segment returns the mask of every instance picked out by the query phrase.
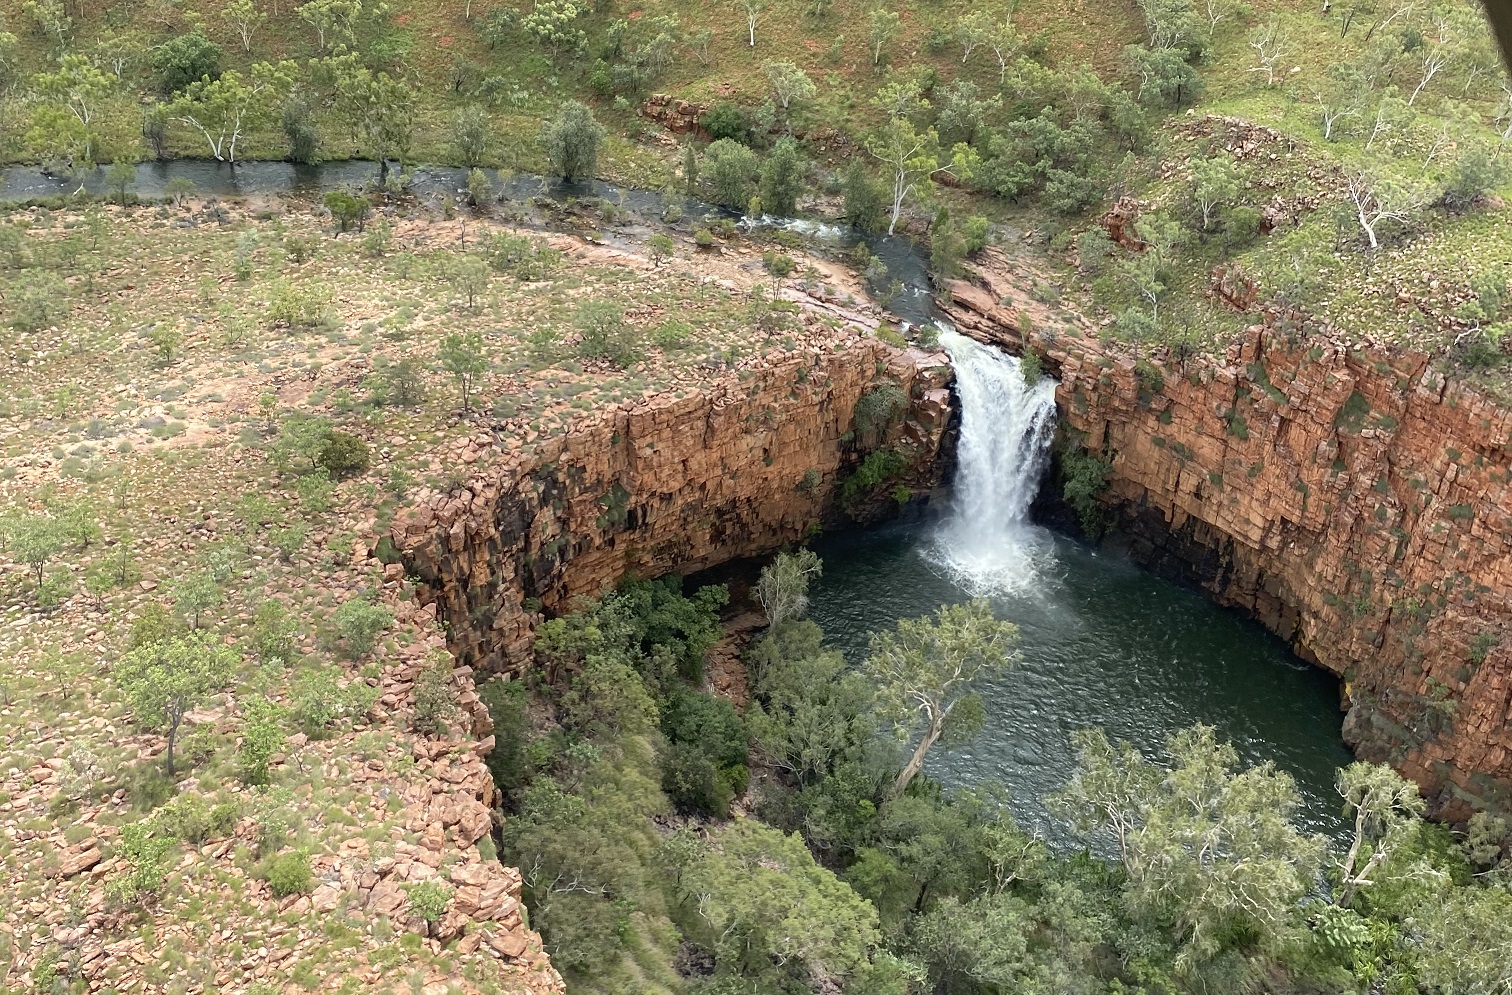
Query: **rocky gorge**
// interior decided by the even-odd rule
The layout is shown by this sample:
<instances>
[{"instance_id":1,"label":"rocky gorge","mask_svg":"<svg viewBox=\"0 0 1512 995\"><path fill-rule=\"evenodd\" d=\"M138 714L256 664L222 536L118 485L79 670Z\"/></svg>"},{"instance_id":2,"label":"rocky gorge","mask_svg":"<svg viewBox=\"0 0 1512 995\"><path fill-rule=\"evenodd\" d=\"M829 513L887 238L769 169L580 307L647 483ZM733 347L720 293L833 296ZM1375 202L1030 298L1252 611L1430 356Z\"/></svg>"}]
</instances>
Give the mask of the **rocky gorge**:
<instances>
[{"instance_id":1,"label":"rocky gorge","mask_svg":"<svg viewBox=\"0 0 1512 995\"><path fill-rule=\"evenodd\" d=\"M848 517L869 520L938 484L950 412L948 363L943 354L892 346L854 330L840 330L827 347L798 351L756 369L736 371L708 388L628 402L583 419L575 428L528 453L510 453L460 490L418 506L395 522L392 538L408 571L421 579L417 598L448 622L449 645L461 664L483 672L519 674L529 663L532 630L541 610L567 610L576 597L599 595L627 576L649 577L702 570L733 559L763 554L811 534L836 515L836 494L868 450L900 453L904 465L886 480L887 493L852 503ZM867 394L882 407L878 425L857 427L857 411ZM476 450L458 458L476 462Z\"/></svg>"},{"instance_id":2,"label":"rocky gorge","mask_svg":"<svg viewBox=\"0 0 1512 995\"><path fill-rule=\"evenodd\" d=\"M1126 345L1104 341L1081 319L1052 331L1044 321L1020 322L1025 287L1001 256L951 286L947 311L963 332L1017 354L1033 349L1056 378L1062 450L1082 450L1107 460L1104 543L1125 548L1136 562L1200 587L1217 602L1246 611L1288 642L1297 654L1343 679L1344 737L1362 759L1389 763L1418 782L1437 816L1458 821L1477 808L1512 809L1512 650L1506 642L1512 606L1512 412L1433 368L1427 355L1348 346L1261 319L1223 353L1183 357L1158 351L1138 360Z\"/></svg>"},{"instance_id":3,"label":"rocky gorge","mask_svg":"<svg viewBox=\"0 0 1512 995\"><path fill-rule=\"evenodd\" d=\"M1258 619L1303 658L1342 678L1345 740L1365 759L1389 762L1419 782L1437 814L1452 820L1479 808L1512 809L1512 654L1502 641L1509 623L1512 417L1493 401L1433 370L1427 356L1345 346L1257 324L1223 354L1179 358L1156 353L1138 362L1126 348L1102 341L1082 318L1051 333L1046 322L1019 323L1024 291L999 257L951 287L945 311L963 332L1017 354L1032 347L1056 378L1062 443L1108 458L1105 543ZM950 372L944 355L894 347L853 328L835 342L736 373L705 389L629 402L593 416L533 453L509 452L459 491L422 503L396 521L391 536L405 563L389 567L419 577L418 600L447 622L449 645L461 665L483 672L519 674L529 665L531 632L542 615L607 590L624 577L688 573L778 548L838 519L874 520L893 503L885 499L842 517L835 497L863 454L855 439L856 405L880 384L896 385L908 404L876 443L908 454L899 480L916 496L938 485L949 461Z\"/></svg>"}]
</instances>

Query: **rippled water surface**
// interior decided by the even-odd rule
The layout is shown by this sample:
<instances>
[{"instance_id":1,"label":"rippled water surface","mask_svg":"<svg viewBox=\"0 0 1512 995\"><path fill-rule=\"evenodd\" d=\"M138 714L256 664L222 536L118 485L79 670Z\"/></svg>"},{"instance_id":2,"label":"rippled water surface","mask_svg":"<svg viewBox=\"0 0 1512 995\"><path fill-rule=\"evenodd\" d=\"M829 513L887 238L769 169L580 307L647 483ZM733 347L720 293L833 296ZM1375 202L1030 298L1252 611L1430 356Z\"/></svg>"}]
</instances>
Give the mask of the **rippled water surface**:
<instances>
[{"instance_id":1,"label":"rippled water surface","mask_svg":"<svg viewBox=\"0 0 1512 995\"><path fill-rule=\"evenodd\" d=\"M1313 830L1335 835L1342 829L1332 772L1351 759L1340 738L1337 681L1293 656L1281 642L1254 623L1116 557L1104 555L1029 524L1023 539L1034 546L1035 583L992 598L996 613L1020 626L1022 660L1015 670L982 688L989 718L981 736L968 747L931 755L925 771L949 784L971 784L995 778L1008 786L1016 818L1056 840L1068 839L1047 814L1041 799L1064 783L1074 766L1067 735L1076 728L1095 725L1148 751L1158 750L1169 733L1198 722L1214 725L1249 764L1269 759L1294 776L1305 799L1304 823ZM937 525L912 525L848 534L816 545L824 560L824 574L813 590L810 615L853 663L864 657L869 633L970 596L938 562Z\"/></svg>"}]
</instances>

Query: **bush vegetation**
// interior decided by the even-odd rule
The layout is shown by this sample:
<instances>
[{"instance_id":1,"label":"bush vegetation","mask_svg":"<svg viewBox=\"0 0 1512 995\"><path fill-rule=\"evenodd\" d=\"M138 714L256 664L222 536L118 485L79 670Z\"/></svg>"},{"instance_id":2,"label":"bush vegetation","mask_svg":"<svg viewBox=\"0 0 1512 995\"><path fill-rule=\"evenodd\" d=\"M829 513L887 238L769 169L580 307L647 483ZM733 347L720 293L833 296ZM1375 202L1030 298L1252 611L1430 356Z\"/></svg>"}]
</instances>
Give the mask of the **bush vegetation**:
<instances>
[{"instance_id":1,"label":"bush vegetation","mask_svg":"<svg viewBox=\"0 0 1512 995\"><path fill-rule=\"evenodd\" d=\"M1198 991L1262 978L1286 991L1349 985L1386 976L1409 989L1496 974L1512 934L1501 885L1471 879L1470 870L1509 866L1505 825L1479 820L1472 847L1424 820L1415 788L1388 769L1360 762L1338 772L1338 784L1360 844L1333 846L1296 825L1299 797L1290 777L1268 764L1244 769L1233 749L1200 725L1172 736L1162 757L1149 757L1092 729L1074 733L1078 772L1052 800L1052 810L1111 859L1059 853L1013 822L995 785L947 791L919 771L910 754L968 744L981 718L970 658L987 671L1012 665L1013 626L993 622L985 601L948 609L875 636L863 668L853 669L802 614L800 596L746 653L752 699L743 714L687 681L686 655L709 645L688 630L710 631L722 594L705 589L686 599L670 581L632 586L554 622L536 649L551 680L532 691L493 682L482 690L508 754L498 762L509 804L500 856L526 870L527 899L554 959L577 991L616 991L640 971L668 971L682 940L707 958L708 990L997 993L1132 990L1156 977L1166 992ZM813 574L795 570L806 554L785 554L762 572L800 590ZM1469 907L1486 917L1473 937L1453 925ZM673 811L697 822L657 831ZM528 695L550 719L527 720Z\"/></svg>"}]
</instances>

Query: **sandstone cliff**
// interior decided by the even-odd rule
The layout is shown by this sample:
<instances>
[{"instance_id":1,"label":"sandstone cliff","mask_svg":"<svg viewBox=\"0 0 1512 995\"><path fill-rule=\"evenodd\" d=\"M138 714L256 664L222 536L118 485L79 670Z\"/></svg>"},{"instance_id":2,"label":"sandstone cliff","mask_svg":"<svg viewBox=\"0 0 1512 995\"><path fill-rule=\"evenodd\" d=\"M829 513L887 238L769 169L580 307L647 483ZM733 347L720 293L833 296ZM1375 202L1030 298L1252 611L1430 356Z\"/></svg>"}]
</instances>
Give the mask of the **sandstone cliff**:
<instances>
[{"instance_id":1,"label":"sandstone cliff","mask_svg":"<svg viewBox=\"0 0 1512 995\"><path fill-rule=\"evenodd\" d=\"M862 457L854 441L855 409L861 397L882 383L901 389L907 405L878 441L907 456L909 468L894 481L929 489L949 416L948 367L943 355L893 349L875 338L841 331L828 349L802 352L734 373L709 387L627 403L580 421L564 434L529 452L508 452L460 491L424 502L394 525L393 537L409 571L420 576L419 600L436 607L449 626L448 642L461 663L485 671L517 671L528 661L530 634L540 609L566 610L577 595L598 595L628 575L652 577L672 572L691 572L736 558L766 553L802 537L833 508L837 486ZM477 461L476 449L460 457Z\"/></svg>"},{"instance_id":2,"label":"sandstone cliff","mask_svg":"<svg viewBox=\"0 0 1512 995\"><path fill-rule=\"evenodd\" d=\"M1031 333L1031 345L1060 379L1057 408L1070 441L1113 458L1105 499L1116 534L1140 561L1198 583L1218 602L1244 609L1291 643L1298 654L1344 678L1345 737L1363 758L1389 762L1419 782L1436 813L1454 820L1473 807L1512 809L1512 643L1506 637L1512 610L1512 413L1430 369L1426 356L1352 350L1323 340L1299 341L1257 325L1223 355L1184 359L1157 353L1138 368L1126 345L1102 343L1085 327ZM1015 310L998 302L1025 296L1002 265L977 274L979 286L956 284L950 312L963 331L1017 353L1024 348Z\"/></svg>"}]
</instances>

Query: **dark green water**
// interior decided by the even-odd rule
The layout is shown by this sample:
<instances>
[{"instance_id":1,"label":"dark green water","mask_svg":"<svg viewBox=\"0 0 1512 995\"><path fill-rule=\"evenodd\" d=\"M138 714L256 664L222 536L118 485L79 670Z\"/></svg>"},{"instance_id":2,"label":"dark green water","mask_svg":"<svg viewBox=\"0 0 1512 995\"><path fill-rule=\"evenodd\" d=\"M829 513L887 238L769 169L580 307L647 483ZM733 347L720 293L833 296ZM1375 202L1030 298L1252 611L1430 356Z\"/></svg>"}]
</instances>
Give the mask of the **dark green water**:
<instances>
[{"instance_id":1,"label":"dark green water","mask_svg":"<svg viewBox=\"0 0 1512 995\"><path fill-rule=\"evenodd\" d=\"M1271 760L1295 778L1306 804L1300 820L1310 830L1337 836L1343 827L1332 775L1352 758L1341 740L1337 681L1298 659L1258 624L1208 602L1200 594L1165 581L1120 558L1097 552L1036 528L1035 581L1024 594L994 597L996 613L1020 626L1021 664L1003 678L981 688L989 718L981 736L969 746L929 756L925 772L949 785L967 785L994 778L1009 788L1014 816L1025 826L1062 843L1070 838L1049 816L1041 799L1064 784L1074 766L1067 735L1079 727L1100 726L1114 739L1128 739L1148 754L1159 752L1168 733L1198 722L1209 724L1236 747L1246 765ZM936 526L914 524L850 534L818 543L825 571L811 593L810 616L853 663L864 658L869 634L902 618L926 615L942 604L964 601L970 596L929 561Z\"/></svg>"}]
</instances>

